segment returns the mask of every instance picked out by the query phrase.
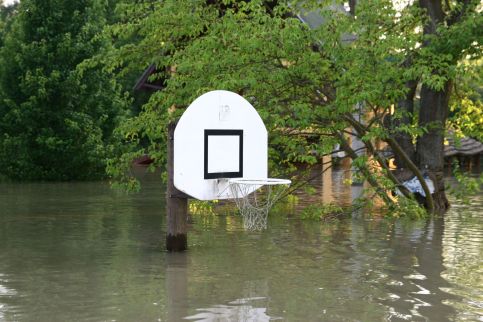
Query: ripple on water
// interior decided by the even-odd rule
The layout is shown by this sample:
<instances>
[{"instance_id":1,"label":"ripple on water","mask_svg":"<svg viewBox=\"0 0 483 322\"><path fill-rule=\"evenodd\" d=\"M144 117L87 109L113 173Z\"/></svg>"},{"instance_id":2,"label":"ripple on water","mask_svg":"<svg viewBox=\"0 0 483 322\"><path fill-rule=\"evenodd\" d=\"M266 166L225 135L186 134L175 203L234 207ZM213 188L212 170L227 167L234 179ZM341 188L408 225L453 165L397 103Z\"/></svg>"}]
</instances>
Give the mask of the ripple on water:
<instances>
[{"instance_id":1,"label":"ripple on water","mask_svg":"<svg viewBox=\"0 0 483 322\"><path fill-rule=\"evenodd\" d=\"M260 322L283 319L281 317L269 316L267 310L266 304L267 298L263 297L252 297L250 298L241 298L230 301L226 304L215 305L208 308L199 308L194 310L200 313L198 313L184 317L183 319L207 322L216 321L260 321ZM258 306L256 302L262 302L258 304Z\"/></svg>"},{"instance_id":2,"label":"ripple on water","mask_svg":"<svg viewBox=\"0 0 483 322\"><path fill-rule=\"evenodd\" d=\"M445 299L445 303L456 308L457 312L455 320L460 321L483 321L483 265L482 261L483 255L483 218L481 215L483 212L483 198L473 198L471 206L467 205L455 204L445 216L445 231L442 239L443 247L443 254L445 270L441 274L444 279L450 282L450 287L441 288L445 291L456 296L456 298Z\"/></svg>"},{"instance_id":3,"label":"ripple on water","mask_svg":"<svg viewBox=\"0 0 483 322\"><path fill-rule=\"evenodd\" d=\"M163 253L165 220L162 194L156 189L134 196L114 196L108 188L97 183L73 184L63 185L24 185L0 187L0 202L3 206L0 227L0 320L22 320L63 321L84 320L165 321L196 320L207 321L246 320L261 321L282 318L288 321L483 321L482 275L483 207L477 203L469 207L455 205L442 220L409 222L373 218L369 220L357 218L331 223L306 222L297 219L298 212L272 217L267 230L259 233L244 232L241 218L234 216L194 217L189 234L189 251L183 254Z\"/></svg>"}]
</instances>

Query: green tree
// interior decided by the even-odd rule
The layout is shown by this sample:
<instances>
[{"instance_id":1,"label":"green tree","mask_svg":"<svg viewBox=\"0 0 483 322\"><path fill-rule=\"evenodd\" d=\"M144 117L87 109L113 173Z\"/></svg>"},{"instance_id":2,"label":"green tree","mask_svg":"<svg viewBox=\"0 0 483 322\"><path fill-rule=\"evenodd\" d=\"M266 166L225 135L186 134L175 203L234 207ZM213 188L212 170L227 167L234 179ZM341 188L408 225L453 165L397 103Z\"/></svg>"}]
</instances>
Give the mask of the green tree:
<instances>
[{"instance_id":1,"label":"green tree","mask_svg":"<svg viewBox=\"0 0 483 322\"><path fill-rule=\"evenodd\" d=\"M479 141L483 142L483 67L482 69L483 59L473 61L465 61L458 66L461 71L457 76L454 82L454 93L451 98L450 103L450 112L449 116L450 128L456 132L456 134L460 134L478 139Z\"/></svg>"},{"instance_id":2,"label":"green tree","mask_svg":"<svg viewBox=\"0 0 483 322\"><path fill-rule=\"evenodd\" d=\"M445 209L446 205L439 161L442 156L442 134L444 122L435 111L441 110L445 101L431 96L447 89L447 83L457 75L457 63L465 57L477 58L480 54L481 16L474 4L455 6L454 11L459 17L452 28L440 27L441 35L429 34L426 29L431 20L424 2L397 10L389 0L373 0L358 4L352 0L352 15L334 5L328 6L318 1L279 1L275 7L263 1L222 1L168 1L147 2L131 7L129 18L109 28L108 35L115 38L137 36L137 43L115 46L104 62L113 69L128 70L137 64L155 64L159 70L169 74L165 89L153 95L140 114L124 124L120 130L132 148L111 164L110 173L125 181L130 158L140 153L147 153L155 157L160 166L164 163L164 145L166 124L181 115L185 107L203 92L214 89L232 90L249 98L264 120L270 132L270 160L273 166L289 167L298 162L315 163L321 155L331 153L337 142L351 159L359 175L370 183L374 192L389 204L394 202L388 195L389 190L399 187L407 197L411 197L398 178L389 171L384 156L377 151L375 143L379 139L388 143L406 168L410 169L424 184L423 171L427 170L437 185L436 203L428 192L425 205L430 209ZM348 133L362 140L367 153L362 155L352 148L347 139ZM418 139L418 146L435 144L410 155L401 137L407 138L408 145L414 151L413 141ZM413 109L417 84L422 84L419 116ZM307 12L316 12L320 17L314 21L307 18ZM312 28L297 19L296 14L306 17ZM141 139L146 139L152 144L140 148ZM432 150L435 158L424 157Z\"/></svg>"},{"instance_id":3,"label":"green tree","mask_svg":"<svg viewBox=\"0 0 483 322\"><path fill-rule=\"evenodd\" d=\"M461 68L461 63L468 60L477 60L481 57L483 34L483 21L481 1L436 1L420 0L414 4L421 11L421 46L413 49L405 56L408 63L408 70L413 75L410 87L420 84L421 88L420 92L419 111L406 110L411 116L417 113L418 121L418 126L425 131L421 134L416 136L417 142L414 146L409 139L405 142L406 148L405 153L422 169L426 169L435 183L434 204L436 210L445 211L449 205L444 190L443 169L444 165L443 154L443 144L450 107L450 102L455 86L455 80L465 71ZM415 100L415 91L410 89L405 101L410 103ZM465 102L460 99L461 104Z\"/></svg>"},{"instance_id":4,"label":"green tree","mask_svg":"<svg viewBox=\"0 0 483 322\"><path fill-rule=\"evenodd\" d=\"M94 178L103 174L107 158L112 150L111 142L113 130L116 126L126 107L126 100L120 93L120 88L109 74L99 69L77 69L79 63L99 53L107 45L96 36L105 23L106 5L103 1L91 0L74 1L54 0L22 0L10 29L4 38L4 44L0 51L0 154L0 172L11 179L30 180L66 180Z\"/></svg>"},{"instance_id":5,"label":"green tree","mask_svg":"<svg viewBox=\"0 0 483 322\"><path fill-rule=\"evenodd\" d=\"M5 36L5 35L10 29L11 23L16 13L17 7L18 7L18 3L14 3L8 6L4 6L3 1L0 1L0 47L4 46L3 45L3 40Z\"/></svg>"}]
</instances>

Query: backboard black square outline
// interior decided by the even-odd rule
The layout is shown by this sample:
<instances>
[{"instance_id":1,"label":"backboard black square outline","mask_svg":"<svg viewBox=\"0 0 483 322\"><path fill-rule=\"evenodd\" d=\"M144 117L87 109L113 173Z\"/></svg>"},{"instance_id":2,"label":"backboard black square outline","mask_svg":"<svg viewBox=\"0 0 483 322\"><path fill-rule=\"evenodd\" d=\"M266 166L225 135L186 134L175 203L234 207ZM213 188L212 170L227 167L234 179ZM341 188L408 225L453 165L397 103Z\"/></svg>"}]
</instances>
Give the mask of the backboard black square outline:
<instances>
[{"instance_id":1,"label":"backboard black square outline","mask_svg":"<svg viewBox=\"0 0 483 322\"><path fill-rule=\"evenodd\" d=\"M229 129L231 130L223 129L205 129L204 132L204 179L232 178L243 178L243 130L237 130ZM238 136L239 140L239 171L235 172L208 172L208 140L209 136Z\"/></svg>"}]
</instances>

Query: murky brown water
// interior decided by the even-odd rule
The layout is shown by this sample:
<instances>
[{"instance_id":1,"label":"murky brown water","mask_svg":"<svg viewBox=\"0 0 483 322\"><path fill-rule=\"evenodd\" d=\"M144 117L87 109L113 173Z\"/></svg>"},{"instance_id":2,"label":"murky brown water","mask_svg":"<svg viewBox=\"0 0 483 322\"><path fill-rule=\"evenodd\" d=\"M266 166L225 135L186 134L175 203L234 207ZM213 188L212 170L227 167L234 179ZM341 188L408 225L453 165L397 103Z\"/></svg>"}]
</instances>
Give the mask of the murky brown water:
<instances>
[{"instance_id":1,"label":"murky brown water","mask_svg":"<svg viewBox=\"0 0 483 322\"><path fill-rule=\"evenodd\" d=\"M189 251L182 254L164 253L165 212L162 186L155 177L146 177L143 192L135 195L119 195L103 183L41 184L0 184L0 321L171 321L266 321L270 320L307 321L483 321L483 197L474 198L470 206L456 204L445 217L417 222L355 218L330 224L299 221L296 213L271 214L268 230L258 233L245 232L238 216L194 216L189 233ZM334 182L331 189L316 195L344 203L359 192L335 183L344 174L336 171L330 174Z\"/></svg>"}]
</instances>

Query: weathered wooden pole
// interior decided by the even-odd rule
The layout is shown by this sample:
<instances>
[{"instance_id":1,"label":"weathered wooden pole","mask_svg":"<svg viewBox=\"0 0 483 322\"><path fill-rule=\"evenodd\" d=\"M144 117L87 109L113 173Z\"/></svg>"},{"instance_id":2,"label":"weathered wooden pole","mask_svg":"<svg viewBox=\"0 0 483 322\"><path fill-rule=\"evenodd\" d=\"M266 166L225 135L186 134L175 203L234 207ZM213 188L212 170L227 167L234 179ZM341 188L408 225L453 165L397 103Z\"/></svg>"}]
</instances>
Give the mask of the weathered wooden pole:
<instances>
[{"instance_id":1,"label":"weathered wooden pole","mask_svg":"<svg viewBox=\"0 0 483 322\"><path fill-rule=\"evenodd\" d=\"M187 250L187 227L188 205L188 196L175 188L173 181L174 173L174 131L176 127L176 122L173 122L168 125L167 152L168 156L167 161L167 189L166 193L167 217L167 226L166 247L168 251L178 252Z\"/></svg>"}]
</instances>

